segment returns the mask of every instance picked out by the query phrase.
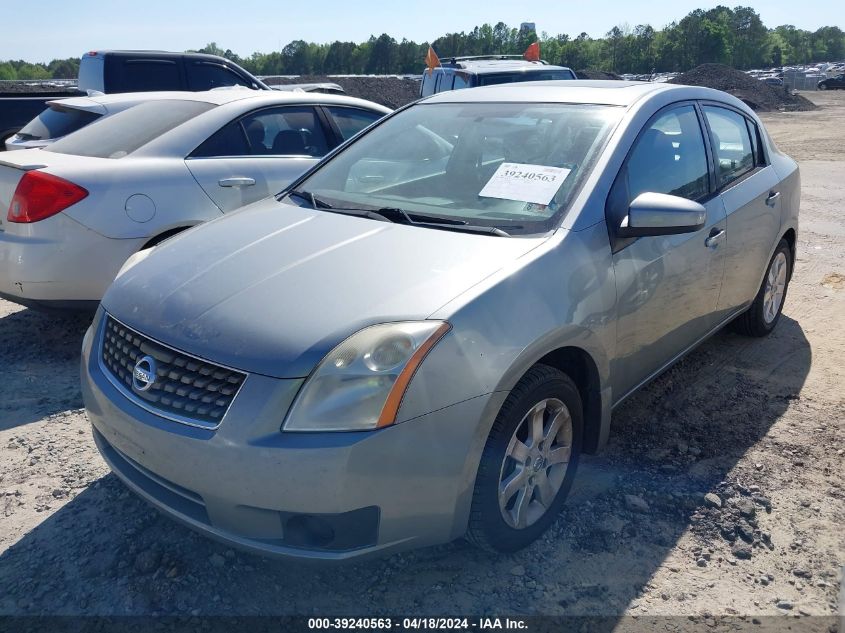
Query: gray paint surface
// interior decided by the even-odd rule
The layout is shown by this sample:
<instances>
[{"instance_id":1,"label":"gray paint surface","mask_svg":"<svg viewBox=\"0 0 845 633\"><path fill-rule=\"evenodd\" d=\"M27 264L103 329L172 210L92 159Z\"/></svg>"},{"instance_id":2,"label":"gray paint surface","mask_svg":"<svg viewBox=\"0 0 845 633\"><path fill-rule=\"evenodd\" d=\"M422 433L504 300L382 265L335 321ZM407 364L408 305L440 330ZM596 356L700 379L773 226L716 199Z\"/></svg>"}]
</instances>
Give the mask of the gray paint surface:
<instances>
[{"instance_id":1,"label":"gray paint surface","mask_svg":"<svg viewBox=\"0 0 845 633\"><path fill-rule=\"evenodd\" d=\"M565 82L566 86L521 84L441 93L427 101L544 101L609 103L626 109L596 165L555 230L542 236L492 237L405 226L293 207L271 198L188 232L157 249L118 279L104 298L103 308L146 335L199 356L250 372L266 392L239 395L219 430L223 437L260 427L260 448L234 443L233 453L217 453L197 439L179 440L180 453L200 462L237 461L214 503L222 503L214 528L195 526L220 538L270 552L244 534L232 534L235 505L255 499L278 510L338 512L374 503L384 513L377 546L349 556L450 540L465 531L475 474L489 429L505 397L528 368L553 351L569 347L584 355L597 375L595 394L599 407L587 422L604 442L613 406L751 304L779 239L797 226L799 180L796 164L762 137L769 164L702 201L707 216L703 227L684 234L643 237L615 247L604 211L610 188L640 129L662 108L681 102L712 100L737 108L761 126L755 115L737 99L712 90L665 85ZM427 318L448 321L453 328L426 357L407 389L395 425L384 431L347 434L317 433L299 437L280 431L285 406L267 407L291 390L291 381L306 378L327 351L358 330L373 323ZM84 374L86 402L95 426L107 435L110 429L133 439L121 448L153 469L192 489L209 483L156 455L156 448L179 432L141 414L103 385L96 366L88 361ZM286 476L288 456L295 464L306 444L318 474L305 488L320 501L305 501L299 488L272 499L254 478L256 472ZM389 458L377 474L370 466L396 450L402 459ZM271 553L322 558L326 553L310 551ZM710 245L709 235L726 230L727 239ZM95 345L95 328L86 341L86 359ZM762 203L775 187L780 193L773 205Z\"/></svg>"}]
</instances>

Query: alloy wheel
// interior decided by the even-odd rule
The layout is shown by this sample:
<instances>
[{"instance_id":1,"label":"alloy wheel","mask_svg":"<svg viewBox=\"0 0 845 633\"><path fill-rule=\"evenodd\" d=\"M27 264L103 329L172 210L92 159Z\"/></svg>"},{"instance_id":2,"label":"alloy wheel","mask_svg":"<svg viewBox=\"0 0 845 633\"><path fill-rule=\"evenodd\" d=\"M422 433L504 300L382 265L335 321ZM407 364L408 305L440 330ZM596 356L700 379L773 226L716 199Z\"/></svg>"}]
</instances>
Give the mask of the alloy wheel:
<instances>
[{"instance_id":1,"label":"alloy wheel","mask_svg":"<svg viewBox=\"0 0 845 633\"><path fill-rule=\"evenodd\" d=\"M766 323L772 323L780 310L783 300L785 292L787 277L787 260L786 256L783 252L779 252L774 259L768 271L764 293L763 306L763 316Z\"/></svg>"},{"instance_id":2,"label":"alloy wheel","mask_svg":"<svg viewBox=\"0 0 845 633\"><path fill-rule=\"evenodd\" d=\"M501 467L498 490L499 508L506 523L512 528L523 529L533 524L545 515L553 503L563 483L572 452L573 426L569 410L563 402L556 398L548 398L539 402L528 411L517 426L510 441Z\"/></svg>"}]
</instances>

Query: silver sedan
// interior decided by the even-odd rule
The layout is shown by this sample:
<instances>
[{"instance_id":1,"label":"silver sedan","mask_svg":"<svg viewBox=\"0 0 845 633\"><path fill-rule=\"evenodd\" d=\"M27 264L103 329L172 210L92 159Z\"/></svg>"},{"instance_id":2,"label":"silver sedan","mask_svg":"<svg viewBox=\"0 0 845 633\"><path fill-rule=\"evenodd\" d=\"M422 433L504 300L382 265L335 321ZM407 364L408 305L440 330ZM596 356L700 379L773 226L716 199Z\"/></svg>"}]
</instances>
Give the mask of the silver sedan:
<instances>
[{"instance_id":1,"label":"silver sedan","mask_svg":"<svg viewBox=\"0 0 845 633\"><path fill-rule=\"evenodd\" d=\"M375 103L343 96L298 92L256 91L245 89L221 89L203 93L172 93L164 99L157 92L154 99L95 122L42 149L5 153L0 162L0 296L24 304L85 308L95 306L125 260L134 253L194 225L276 193L315 164L327 152L391 111Z\"/></svg>"},{"instance_id":2,"label":"silver sedan","mask_svg":"<svg viewBox=\"0 0 845 633\"><path fill-rule=\"evenodd\" d=\"M535 541L554 521L570 489L581 454L598 452L608 440L612 410L634 391L726 324L749 336L766 336L778 323L795 259L800 185L797 164L775 147L757 116L738 99L711 89L648 83L566 81L452 91L422 100L373 126L278 196L186 233L129 261L106 295L83 345L83 393L97 444L112 469L131 489L180 521L219 539L260 552L312 559L346 559L448 541L463 536L491 551L510 552Z\"/></svg>"}]
</instances>

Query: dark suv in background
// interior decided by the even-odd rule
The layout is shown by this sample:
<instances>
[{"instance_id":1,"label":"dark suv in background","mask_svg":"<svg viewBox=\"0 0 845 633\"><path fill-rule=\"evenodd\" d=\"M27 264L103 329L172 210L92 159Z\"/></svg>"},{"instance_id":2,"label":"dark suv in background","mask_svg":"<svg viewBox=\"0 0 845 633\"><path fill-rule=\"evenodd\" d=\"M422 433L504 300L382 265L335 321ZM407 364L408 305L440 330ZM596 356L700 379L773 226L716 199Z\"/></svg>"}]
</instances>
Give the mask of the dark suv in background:
<instances>
[{"instance_id":1,"label":"dark suv in background","mask_svg":"<svg viewBox=\"0 0 845 633\"><path fill-rule=\"evenodd\" d=\"M270 89L264 83L236 64L224 58L213 55L194 53L179 53L160 51L106 51L90 51L81 58L78 80L78 89L83 92L90 90L106 93L154 91L171 90L204 91L213 88L238 85L253 89Z\"/></svg>"},{"instance_id":2,"label":"dark suv in background","mask_svg":"<svg viewBox=\"0 0 845 633\"><path fill-rule=\"evenodd\" d=\"M569 80L576 80L576 75L570 68L548 64L542 61L526 61L520 56L497 55L497 56L451 57L441 62L441 66L434 68L432 73L424 72L419 95L423 97L444 91L481 86L528 81Z\"/></svg>"}]
</instances>

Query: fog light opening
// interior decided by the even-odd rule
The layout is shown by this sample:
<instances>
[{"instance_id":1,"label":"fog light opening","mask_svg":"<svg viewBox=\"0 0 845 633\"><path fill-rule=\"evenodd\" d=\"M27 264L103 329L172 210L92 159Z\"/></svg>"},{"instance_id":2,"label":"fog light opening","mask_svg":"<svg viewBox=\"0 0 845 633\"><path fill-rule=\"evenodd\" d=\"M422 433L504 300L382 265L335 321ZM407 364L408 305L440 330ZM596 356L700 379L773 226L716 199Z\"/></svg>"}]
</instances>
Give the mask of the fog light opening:
<instances>
[{"instance_id":1,"label":"fog light opening","mask_svg":"<svg viewBox=\"0 0 845 633\"><path fill-rule=\"evenodd\" d=\"M325 547L335 539L335 533L333 527L326 521L318 517L309 515L296 515L288 520L285 525L284 541L293 546L316 547Z\"/></svg>"}]
</instances>

